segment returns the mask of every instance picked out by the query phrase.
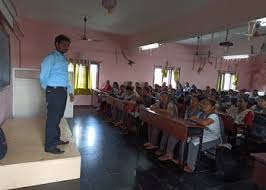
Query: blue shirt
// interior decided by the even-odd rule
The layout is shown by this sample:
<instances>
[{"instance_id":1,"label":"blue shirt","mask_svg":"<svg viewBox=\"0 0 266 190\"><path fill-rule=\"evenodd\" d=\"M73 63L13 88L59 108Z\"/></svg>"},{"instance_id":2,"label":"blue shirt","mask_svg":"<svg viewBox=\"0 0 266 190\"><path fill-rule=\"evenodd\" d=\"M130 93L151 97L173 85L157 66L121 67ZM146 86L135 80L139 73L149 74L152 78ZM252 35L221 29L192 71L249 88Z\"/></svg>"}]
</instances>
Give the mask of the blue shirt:
<instances>
[{"instance_id":1,"label":"blue shirt","mask_svg":"<svg viewBox=\"0 0 266 190\"><path fill-rule=\"evenodd\" d=\"M67 87L67 92L69 93L73 93L73 91L72 87L69 82L68 77L68 64L65 56L57 51L56 50L52 52L46 57L45 57L41 65L40 79L41 85L44 90L47 86L58 87Z\"/></svg>"}]
</instances>

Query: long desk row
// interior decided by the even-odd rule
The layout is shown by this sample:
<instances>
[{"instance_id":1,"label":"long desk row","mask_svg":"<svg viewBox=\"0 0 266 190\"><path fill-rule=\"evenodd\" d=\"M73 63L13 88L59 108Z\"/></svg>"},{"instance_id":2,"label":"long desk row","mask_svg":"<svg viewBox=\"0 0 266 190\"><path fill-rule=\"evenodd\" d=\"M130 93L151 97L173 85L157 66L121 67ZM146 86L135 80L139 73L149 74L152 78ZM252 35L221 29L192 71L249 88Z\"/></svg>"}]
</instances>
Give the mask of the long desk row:
<instances>
[{"instance_id":1,"label":"long desk row","mask_svg":"<svg viewBox=\"0 0 266 190\"><path fill-rule=\"evenodd\" d=\"M203 129L204 127L200 125L193 122L189 121L179 118L174 118L176 119L171 118L167 115L162 114L154 111L149 108L139 107L138 106L135 102L122 100L109 95L103 92L96 91L97 94L101 94L101 96L105 98L106 103L112 107L112 109L117 109L125 113L128 113L138 111L139 113L140 120L152 127L158 128L162 130L162 131L166 131L169 135L176 137L179 141L183 142L187 142L188 137L190 137L194 136L199 137L200 141L200 151L202 146L203 133ZM182 160L186 160L185 156L187 156L186 151L187 153L187 146L186 146L184 151L183 158ZM188 143L183 143L186 144ZM200 158L200 153L199 156Z\"/></svg>"}]
</instances>

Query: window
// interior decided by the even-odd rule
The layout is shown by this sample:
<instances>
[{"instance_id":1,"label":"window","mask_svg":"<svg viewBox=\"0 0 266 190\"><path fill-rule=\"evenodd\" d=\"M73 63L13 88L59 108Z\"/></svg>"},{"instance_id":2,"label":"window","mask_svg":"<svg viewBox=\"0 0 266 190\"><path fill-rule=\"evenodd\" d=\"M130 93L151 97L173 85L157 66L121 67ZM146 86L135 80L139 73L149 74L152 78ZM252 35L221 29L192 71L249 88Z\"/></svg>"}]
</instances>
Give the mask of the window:
<instances>
[{"instance_id":1,"label":"window","mask_svg":"<svg viewBox=\"0 0 266 190\"><path fill-rule=\"evenodd\" d=\"M167 86L171 84L173 88L176 88L176 83L174 79L174 69L172 68L167 69L167 76L165 77L163 77L162 70L163 70L162 67L155 67L154 70L154 86L155 84L162 85L164 81L165 82Z\"/></svg>"},{"instance_id":2,"label":"window","mask_svg":"<svg viewBox=\"0 0 266 190\"><path fill-rule=\"evenodd\" d=\"M218 85L220 89L220 90L225 91L227 91L231 89L234 90L236 90L236 85L238 78L237 80L237 75L233 73L220 73L218 79Z\"/></svg>"},{"instance_id":3,"label":"window","mask_svg":"<svg viewBox=\"0 0 266 190\"><path fill-rule=\"evenodd\" d=\"M74 64L70 61L68 68L69 74L70 72L69 79L71 81L72 81L74 89L75 94L80 95L87 95L91 94L91 90L94 89L98 88L99 78L99 66L97 63L85 64L77 64L79 63Z\"/></svg>"},{"instance_id":4,"label":"window","mask_svg":"<svg viewBox=\"0 0 266 190\"><path fill-rule=\"evenodd\" d=\"M11 69L10 56L10 42L8 33L7 33L1 25L1 22L0 24L0 90L6 86L10 84L10 73Z\"/></svg>"}]
</instances>

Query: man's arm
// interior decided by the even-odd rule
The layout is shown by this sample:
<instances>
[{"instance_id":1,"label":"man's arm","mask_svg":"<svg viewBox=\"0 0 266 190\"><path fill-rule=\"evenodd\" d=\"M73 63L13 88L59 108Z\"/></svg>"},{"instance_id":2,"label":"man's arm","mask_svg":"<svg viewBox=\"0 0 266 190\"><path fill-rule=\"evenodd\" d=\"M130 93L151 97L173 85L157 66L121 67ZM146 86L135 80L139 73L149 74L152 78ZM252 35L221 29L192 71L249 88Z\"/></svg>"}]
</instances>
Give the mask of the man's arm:
<instances>
[{"instance_id":1,"label":"man's arm","mask_svg":"<svg viewBox=\"0 0 266 190\"><path fill-rule=\"evenodd\" d=\"M43 89L46 89L48 80L50 75L51 70L53 63L53 59L52 55L48 55L43 61L41 65L40 78L40 82Z\"/></svg>"}]
</instances>

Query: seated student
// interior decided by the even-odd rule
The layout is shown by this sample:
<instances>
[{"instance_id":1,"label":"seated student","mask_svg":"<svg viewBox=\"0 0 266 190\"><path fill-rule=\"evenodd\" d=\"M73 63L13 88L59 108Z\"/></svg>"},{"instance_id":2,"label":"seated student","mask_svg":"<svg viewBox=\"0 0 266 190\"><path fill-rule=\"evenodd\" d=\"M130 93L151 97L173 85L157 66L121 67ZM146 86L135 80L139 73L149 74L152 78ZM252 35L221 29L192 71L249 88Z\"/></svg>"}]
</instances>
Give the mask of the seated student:
<instances>
[{"instance_id":1,"label":"seated student","mask_svg":"<svg viewBox=\"0 0 266 190\"><path fill-rule=\"evenodd\" d=\"M254 113L250 108L249 100L248 97L242 97L244 98L239 98L238 103L238 111L235 117L233 118L236 124L243 124L247 126L252 126L253 121L254 117Z\"/></svg>"},{"instance_id":2,"label":"seated student","mask_svg":"<svg viewBox=\"0 0 266 190\"><path fill-rule=\"evenodd\" d=\"M238 112L237 99L231 99L230 103L231 105L227 110L226 108L226 113L228 113L228 115L229 115L233 118L235 118Z\"/></svg>"},{"instance_id":3,"label":"seated student","mask_svg":"<svg viewBox=\"0 0 266 190\"><path fill-rule=\"evenodd\" d=\"M186 83L183 90L185 92L190 92L191 88L189 83L187 81Z\"/></svg>"},{"instance_id":4,"label":"seated student","mask_svg":"<svg viewBox=\"0 0 266 190\"><path fill-rule=\"evenodd\" d=\"M132 87L128 86L126 88L125 94L123 98L124 98L124 100L130 101L134 101L136 98L136 94L134 92Z\"/></svg>"},{"instance_id":5,"label":"seated student","mask_svg":"<svg viewBox=\"0 0 266 190\"><path fill-rule=\"evenodd\" d=\"M149 88L147 87L143 87L143 91L142 96L136 101L140 104L142 104L146 107L150 107L152 104L152 96L150 95Z\"/></svg>"},{"instance_id":6,"label":"seated student","mask_svg":"<svg viewBox=\"0 0 266 190\"><path fill-rule=\"evenodd\" d=\"M202 147L202 151L204 151L208 149L214 148L219 144L222 142L221 127L220 120L219 116L215 113L215 101L208 99L204 99L201 103L202 110L206 116L206 119L200 119L196 117L198 116L193 116L190 118L205 127L204 130ZM187 164L184 168L185 172L191 173L194 171L199 149L199 138L195 138L194 140L193 137L189 143L188 151Z\"/></svg>"},{"instance_id":7,"label":"seated student","mask_svg":"<svg viewBox=\"0 0 266 190\"><path fill-rule=\"evenodd\" d=\"M132 81L128 81L127 84L127 86L132 87L133 87L133 82Z\"/></svg>"},{"instance_id":8,"label":"seated student","mask_svg":"<svg viewBox=\"0 0 266 190\"><path fill-rule=\"evenodd\" d=\"M111 93L116 96L119 95L120 91L119 86L117 82L114 82L113 85Z\"/></svg>"},{"instance_id":9,"label":"seated student","mask_svg":"<svg viewBox=\"0 0 266 190\"><path fill-rule=\"evenodd\" d=\"M161 92L167 92L168 90L168 86L167 88L166 82L163 82L161 89Z\"/></svg>"},{"instance_id":10,"label":"seated student","mask_svg":"<svg viewBox=\"0 0 266 190\"><path fill-rule=\"evenodd\" d=\"M137 98L141 97L143 92L142 93L142 88L141 87L137 87L135 91L134 89L134 92Z\"/></svg>"},{"instance_id":11,"label":"seated student","mask_svg":"<svg viewBox=\"0 0 266 190\"><path fill-rule=\"evenodd\" d=\"M181 83L178 83L176 91L176 96L178 97L182 95L183 93L183 87Z\"/></svg>"},{"instance_id":12,"label":"seated student","mask_svg":"<svg viewBox=\"0 0 266 190\"><path fill-rule=\"evenodd\" d=\"M107 80L105 85L101 90L105 92L111 92L112 90L112 85L111 87L110 82L111 81Z\"/></svg>"},{"instance_id":13,"label":"seated student","mask_svg":"<svg viewBox=\"0 0 266 190\"><path fill-rule=\"evenodd\" d=\"M140 88L140 83L139 82L135 82L135 88L136 90L139 86Z\"/></svg>"},{"instance_id":14,"label":"seated student","mask_svg":"<svg viewBox=\"0 0 266 190\"><path fill-rule=\"evenodd\" d=\"M153 97L157 96L156 95L155 90L151 87L153 86L148 86L149 92L149 94Z\"/></svg>"},{"instance_id":15,"label":"seated student","mask_svg":"<svg viewBox=\"0 0 266 190\"><path fill-rule=\"evenodd\" d=\"M210 86L206 86L206 88L204 92L203 91L203 95L207 98L209 97L211 93L211 89Z\"/></svg>"},{"instance_id":16,"label":"seated student","mask_svg":"<svg viewBox=\"0 0 266 190\"><path fill-rule=\"evenodd\" d=\"M125 87L126 89L125 85L121 84L123 85L120 85L120 90L118 95L121 96L125 91Z\"/></svg>"},{"instance_id":17,"label":"seated student","mask_svg":"<svg viewBox=\"0 0 266 190\"><path fill-rule=\"evenodd\" d=\"M157 112L166 116L170 116L171 106L169 105L170 99L168 94L166 93L168 92L162 92L160 96L160 98L159 102L152 105L151 108L153 110ZM151 126L149 126L148 129L148 142L144 144L145 149L155 149L158 147L157 145L160 132L160 129L156 128L154 128Z\"/></svg>"},{"instance_id":18,"label":"seated student","mask_svg":"<svg viewBox=\"0 0 266 190\"><path fill-rule=\"evenodd\" d=\"M257 88L256 90L255 88L252 92L252 94L250 94L249 98L254 98L255 100L259 97L258 92Z\"/></svg>"},{"instance_id":19,"label":"seated student","mask_svg":"<svg viewBox=\"0 0 266 190\"><path fill-rule=\"evenodd\" d=\"M261 97L260 96L257 100L257 104L253 106L252 105L252 110L255 112L259 113L266 114L266 97L265 95Z\"/></svg>"},{"instance_id":20,"label":"seated student","mask_svg":"<svg viewBox=\"0 0 266 190\"><path fill-rule=\"evenodd\" d=\"M187 119L191 119L192 116L196 116L198 118L204 118L204 114L200 109L199 101L200 103L200 97L196 96L193 96L190 102L190 104L186 111L185 117L186 121ZM176 137L170 135L170 136L168 139L167 145L166 152L164 155L159 157L158 159L162 161L171 160L178 164L180 159L180 158L173 160L174 158L174 151L175 147L179 141L179 140L175 138ZM179 147L179 157L183 154L183 145L181 149L181 147Z\"/></svg>"},{"instance_id":21,"label":"seated student","mask_svg":"<svg viewBox=\"0 0 266 190\"><path fill-rule=\"evenodd\" d=\"M144 87L149 87L149 83L147 82L145 82L144 85Z\"/></svg>"}]
</instances>

